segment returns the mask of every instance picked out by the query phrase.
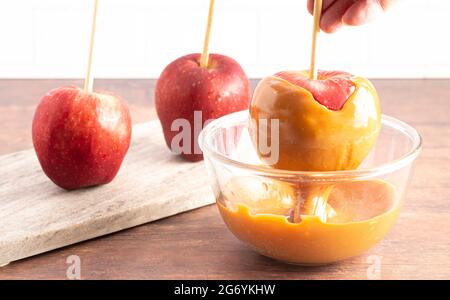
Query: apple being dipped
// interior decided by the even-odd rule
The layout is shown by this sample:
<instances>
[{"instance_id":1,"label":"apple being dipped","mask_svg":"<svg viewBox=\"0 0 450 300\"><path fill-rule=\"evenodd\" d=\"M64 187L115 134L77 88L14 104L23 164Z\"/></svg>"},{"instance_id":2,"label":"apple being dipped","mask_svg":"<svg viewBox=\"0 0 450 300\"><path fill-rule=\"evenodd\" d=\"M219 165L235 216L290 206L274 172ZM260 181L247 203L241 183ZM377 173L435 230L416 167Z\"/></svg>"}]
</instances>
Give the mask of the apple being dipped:
<instances>
[{"instance_id":1,"label":"apple being dipped","mask_svg":"<svg viewBox=\"0 0 450 300\"><path fill-rule=\"evenodd\" d=\"M218 54L210 54L208 67L200 67L200 54L191 54L179 58L168 65L163 71L156 85L155 94L155 104L157 113L160 120L167 145L173 152L180 154L186 159L192 161L202 160L203 156L197 142L198 135L205 122L233 112L248 109L250 100L249 93L249 80L240 65L232 58Z\"/></svg>"},{"instance_id":2,"label":"apple being dipped","mask_svg":"<svg viewBox=\"0 0 450 300\"><path fill-rule=\"evenodd\" d=\"M41 99L35 113L32 128L32 135L34 147L38 158L44 172L54 183L62 188L70 190L85 187L109 183L116 175L126 154L130 144L132 123L128 108L122 100L111 94L87 92L77 87L61 87L51 91Z\"/></svg>"},{"instance_id":3,"label":"apple being dipped","mask_svg":"<svg viewBox=\"0 0 450 300\"><path fill-rule=\"evenodd\" d=\"M308 72L286 71L264 78L258 85L255 90L250 108L250 116L252 120L250 130L253 142L262 161L267 161L266 153L260 152L261 144L271 144L270 135L262 133L272 131L272 120L278 120L278 159L270 165L277 168L291 170L316 171L329 171L353 169L357 168L367 155L373 146L378 136L381 126L381 117L379 100L375 89L369 80L343 72L333 72L319 71L317 80L308 79ZM261 140L267 136L269 140Z\"/></svg>"}]
</instances>

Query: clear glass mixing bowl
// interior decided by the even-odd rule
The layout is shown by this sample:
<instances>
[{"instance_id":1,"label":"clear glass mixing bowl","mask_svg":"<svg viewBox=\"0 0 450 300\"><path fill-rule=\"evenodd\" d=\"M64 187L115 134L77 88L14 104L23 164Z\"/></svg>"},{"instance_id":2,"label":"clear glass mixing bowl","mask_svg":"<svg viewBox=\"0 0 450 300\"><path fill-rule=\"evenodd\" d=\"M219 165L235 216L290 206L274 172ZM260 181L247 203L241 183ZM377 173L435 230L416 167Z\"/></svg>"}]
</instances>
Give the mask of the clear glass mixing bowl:
<instances>
[{"instance_id":1,"label":"clear glass mixing bowl","mask_svg":"<svg viewBox=\"0 0 450 300\"><path fill-rule=\"evenodd\" d=\"M220 212L227 226L234 235L260 253L285 262L306 265L326 264L348 258L362 253L380 241L394 224L402 204L411 176L414 162L421 150L421 137L414 128L394 118L387 116L382 116L382 128L376 144L371 152L358 169L354 170L320 172L280 170L263 165L259 159L253 146L248 131L248 111L241 111L220 118L211 122L204 128L199 137L199 142Z\"/></svg>"}]
</instances>

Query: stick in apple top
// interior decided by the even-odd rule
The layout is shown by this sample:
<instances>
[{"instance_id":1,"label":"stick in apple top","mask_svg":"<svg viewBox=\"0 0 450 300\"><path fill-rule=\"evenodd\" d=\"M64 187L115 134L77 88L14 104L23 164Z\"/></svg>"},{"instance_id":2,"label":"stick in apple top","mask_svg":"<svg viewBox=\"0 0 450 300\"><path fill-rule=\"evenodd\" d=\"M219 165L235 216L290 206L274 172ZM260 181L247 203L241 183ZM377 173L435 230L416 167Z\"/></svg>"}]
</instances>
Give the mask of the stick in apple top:
<instances>
[{"instance_id":1,"label":"stick in apple top","mask_svg":"<svg viewBox=\"0 0 450 300\"><path fill-rule=\"evenodd\" d=\"M322 9L322 0L315 0L314 3L313 22L312 41L311 46L311 50L310 71L309 78L313 80L317 79L316 61L315 60L316 56L316 52L317 34L318 34L320 30L319 23L320 25L320 20Z\"/></svg>"},{"instance_id":2,"label":"stick in apple top","mask_svg":"<svg viewBox=\"0 0 450 300\"><path fill-rule=\"evenodd\" d=\"M213 15L214 8L214 4L215 0L210 0L208 16L206 31L205 36L203 49L200 60L200 66L206 68L208 67L209 57L209 44L211 28Z\"/></svg>"},{"instance_id":3,"label":"stick in apple top","mask_svg":"<svg viewBox=\"0 0 450 300\"><path fill-rule=\"evenodd\" d=\"M90 40L87 69L86 76L84 84L84 91L87 92L92 92L93 90L93 78L91 74L91 67L92 63L93 53L94 44L96 27L96 23L98 4L98 0L93 0L95 1L94 6L93 17L92 22L92 26Z\"/></svg>"}]
</instances>

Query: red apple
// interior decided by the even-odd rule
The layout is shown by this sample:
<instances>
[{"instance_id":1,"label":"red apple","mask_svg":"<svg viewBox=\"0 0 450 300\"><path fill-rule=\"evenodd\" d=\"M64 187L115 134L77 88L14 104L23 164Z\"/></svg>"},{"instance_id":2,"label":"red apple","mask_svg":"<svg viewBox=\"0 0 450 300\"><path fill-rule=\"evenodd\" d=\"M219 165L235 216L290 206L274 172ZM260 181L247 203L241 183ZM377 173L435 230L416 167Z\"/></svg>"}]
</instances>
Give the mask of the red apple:
<instances>
[{"instance_id":1,"label":"red apple","mask_svg":"<svg viewBox=\"0 0 450 300\"><path fill-rule=\"evenodd\" d=\"M34 147L41 166L46 175L57 185L67 190L109 183L116 175L126 154L130 144L132 123L129 111L125 103L117 97L111 94L99 93L88 93L77 87L61 87L51 91L42 98L36 110L32 126L32 135Z\"/></svg>"},{"instance_id":2,"label":"red apple","mask_svg":"<svg viewBox=\"0 0 450 300\"><path fill-rule=\"evenodd\" d=\"M185 158L191 161L200 161L204 157L198 145L197 138L202 126L209 120L214 119L233 112L248 109L250 101L249 92L249 81L240 65L230 57L218 54L210 54L208 68L199 67L200 54L191 54L179 58L172 62L164 69L156 85L155 94L155 104L157 113L161 123L167 145L172 151L180 154ZM188 130L182 128L185 132L180 132L181 125L190 125Z\"/></svg>"}]
</instances>

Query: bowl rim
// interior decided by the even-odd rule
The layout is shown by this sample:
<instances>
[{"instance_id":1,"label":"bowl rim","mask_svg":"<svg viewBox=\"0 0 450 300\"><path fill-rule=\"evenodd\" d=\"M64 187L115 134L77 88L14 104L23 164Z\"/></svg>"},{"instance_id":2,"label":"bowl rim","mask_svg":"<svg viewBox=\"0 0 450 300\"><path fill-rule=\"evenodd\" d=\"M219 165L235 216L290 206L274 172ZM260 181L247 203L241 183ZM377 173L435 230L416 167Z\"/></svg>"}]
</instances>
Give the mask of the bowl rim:
<instances>
[{"instance_id":1,"label":"bowl rim","mask_svg":"<svg viewBox=\"0 0 450 300\"><path fill-rule=\"evenodd\" d=\"M387 163L381 164L377 166L365 169L342 170L336 171L300 171L272 168L268 166L251 164L235 160L225 155L214 150L211 146L208 140L215 128L224 128L225 120L228 124L227 128L232 124L244 121L242 119L248 119L248 109L222 116L208 123L201 131L198 138L199 145L206 159L212 158L224 164L243 169L259 173L261 175L285 177L292 177L313 180L325 180L349 178L356 178L363 179L376 177L393 172L413 162L421 152L423 140L421 136L414 127L393 117L382 114L381 123L388 126L393 127L409 137L412 142L411 149L400 157Z\"/></svg>"}]
</instances>

